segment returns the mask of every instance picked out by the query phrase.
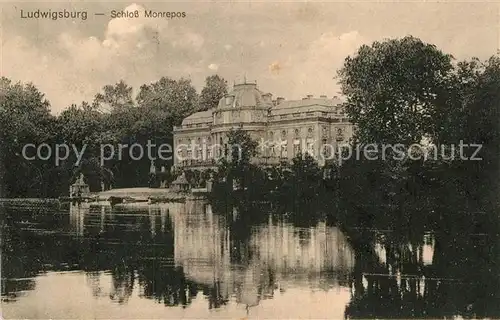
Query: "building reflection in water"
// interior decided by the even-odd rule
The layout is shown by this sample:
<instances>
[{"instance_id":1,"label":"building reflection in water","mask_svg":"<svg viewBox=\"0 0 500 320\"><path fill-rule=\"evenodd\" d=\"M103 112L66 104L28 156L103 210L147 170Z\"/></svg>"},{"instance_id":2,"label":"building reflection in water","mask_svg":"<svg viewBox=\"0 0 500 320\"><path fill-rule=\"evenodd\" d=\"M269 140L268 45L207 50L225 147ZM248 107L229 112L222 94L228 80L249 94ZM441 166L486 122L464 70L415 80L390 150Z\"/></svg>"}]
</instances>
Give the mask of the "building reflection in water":
<instances>
[{"instance_id":1,"label":"building reflection in water","mask_svg":"<svg viewBox=\"0 0 500 320\"><path fill-rule=\"evenodd\" d=\"M189 201L185 203L116 207L82 204L62 209L58 207L12 208L2 208L2 299L13 318L37 318L37 311L65 312L57 302L46 308L47 296L56 291L62 296L69 295L76 302L95 303L94 299L120 305L113 311L136 307L137 298L149 309L148 298L166 306L179 306L169 311L201 309L215 309L228 304L223 310L234 310L238 306L243 313L245 305L254 315L282 305L284 314L301 311L290 311L290 296L297 297L297 304L312 305L314 301L302 301L320 293L332 293L332 288L337 288L345 295L342 299L336 294L326 297L324 301L342 300L341 312L348 318L449 318L459 315L470 318L499 317L500 310L496 303L500 297L500 279L498 275L500 239L496 234L463 232L455 233L395 232L357 229L344 232L320 222L309 228L302 228L271 218L259 224L244 225L233 220L239 213L228 209L228 216L215 213L206 203ZM203 304L202 308L187 308L194 302ZM70 279L76 287L83 283L83 288L67 286ZM272 303L262 302L273 297ZM324 312L320 318L328 317ZM25 308L26 302L32 307Z\"/></svg>"},{"instance_id":2,"label":"building reflection in water","mask_svg":"<svg viewBox=\"0 0 500 320\"><path fill-rule=\"evenodd\" d=\"M275 290L284 291L287 286L307 286L314 289L348 285L348 276L354 265L353 252L342 233L335 227L330 227L323 223L311 228L298 228L283 222L276 222L270 219L267 224L253 227L248 241L238 241L238 237L230 233L238 231L226 227L225 217L213 213L210 206L199 202L188 203L179 204L170 211L175 233L174 258L176 265L182 266L187 278L211 287L215 291L211 293L210 302L213 307L226 303L233 295L237 302L250 306L256 305L263 299L273 297Z\"/></svg>"},{"instance_id":3,"label":"building reflection in water","mask_svg":"<svg viewBox=\"0 0 500 320\"><path fill-rule=\"evenodd\" d=\"M70 220L70 224L75 235L79 238L84 236L85 218L89 213L90 205L86 203L71 203L69 212ZM102 219L102 220L104 224L104 219Z\"/></svg>"}]
</instances>

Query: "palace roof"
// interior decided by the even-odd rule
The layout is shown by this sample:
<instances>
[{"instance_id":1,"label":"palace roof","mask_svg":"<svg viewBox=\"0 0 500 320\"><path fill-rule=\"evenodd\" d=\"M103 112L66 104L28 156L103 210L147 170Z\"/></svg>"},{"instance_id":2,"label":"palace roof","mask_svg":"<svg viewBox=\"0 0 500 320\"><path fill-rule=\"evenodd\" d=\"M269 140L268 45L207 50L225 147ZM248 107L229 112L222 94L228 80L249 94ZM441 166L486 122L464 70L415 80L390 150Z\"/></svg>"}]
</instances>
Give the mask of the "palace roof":
<instances>
[{"instance_id":1,"label":"palace roof","mask_svg":"<svg viewBox=\"0 0 500 320\"><path fill-rule=\"evenodd\" d=\"M331 112L333 107L334 108L338 106L343 102L341 100L335 97L333 98L317 98L310 97L300 100L295 100L283 101L279 104L275 106L271 109L271 115L281 115L297 113L302 112L312 112L314 111Z\"/></svg>"},{"instance_id":2,"label":"palace roof","mask_svg":"<svg viewBox=\"0 0 500 320\"><path fill-rule=\"evenodd\" d=\"M205 123L212 122L212 115L213 109L212 109L204 111L198 112L197 112L183 119L182 124L182 125L191 124Z\"/></svg>"},{"instance_id":3,"label":"palace roof","mask_svg":"<svg viewBox=\"0 0 500 320\"><path fill-rule=\"evenodd\" d=\"M261 108L269 110L271 116L280 115L286 115L298 113L304 113L317 111L322 112L338 112L337 107L341 105L342 101L337 97L328 98L325 96L314 97L310 95L300 100L285 100L279 97L273 102L271 93L265 93L259 90L256 83L248 83L246 82L234 85L233 89L224 97L219 102L217 109L222 108L231 108L248 107ZM187 125L208 124L213 122L213 113L216 109L211 109L206 111L197 112L183 119L182 126Z\"/></svg>"}]
</instances>

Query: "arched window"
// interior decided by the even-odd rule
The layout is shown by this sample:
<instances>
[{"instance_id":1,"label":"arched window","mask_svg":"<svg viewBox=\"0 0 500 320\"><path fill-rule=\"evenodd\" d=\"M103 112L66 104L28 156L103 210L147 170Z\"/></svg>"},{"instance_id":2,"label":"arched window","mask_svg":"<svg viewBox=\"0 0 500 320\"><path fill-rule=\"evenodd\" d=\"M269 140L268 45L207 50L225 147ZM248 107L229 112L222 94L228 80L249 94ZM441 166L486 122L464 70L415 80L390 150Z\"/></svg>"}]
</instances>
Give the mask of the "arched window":
<instances>
[{"instance_id":1,"label":"arched window","mask_svg":"<svg viewBox=\"0 0 500 320\"><path fill-rule=\"evenodd\" d=\"M314 128L310 127L308 129L308 137L312 137L313 133L313 129Z\"/></svg>"},{"instance_id":2,"label":"arched window","mask_svg":"<svg viewBox=\"0 0 500 320\"><path fill-rule=\"evenodd\" d=\"M323 139L322 142L322 152L324 157L329 158L331 156L330 151L330 149L328 145L327 144L327 139Z\"/></svg>"},{"instance_id":3,"label":"arched window","mask_svg":"<svg viewBox=\"0 0 500 320\"><path fill-rule=\"evenodd\" d=\"M324 137L328 136L328 128L327 126L323 126L322 128L323 134Z\"/></svg>"},{"instance_id":4,"label":"arched window","mask_svg":"<svg viewBox=\"0 0 500 320\"><path fill-rule=\"evenodd\" d=\"M335 138L339 141L343 140L344 138L344 136L342 128L338 128L336 129L337 133L337 138Z\"/></svg>"}]
</instances>

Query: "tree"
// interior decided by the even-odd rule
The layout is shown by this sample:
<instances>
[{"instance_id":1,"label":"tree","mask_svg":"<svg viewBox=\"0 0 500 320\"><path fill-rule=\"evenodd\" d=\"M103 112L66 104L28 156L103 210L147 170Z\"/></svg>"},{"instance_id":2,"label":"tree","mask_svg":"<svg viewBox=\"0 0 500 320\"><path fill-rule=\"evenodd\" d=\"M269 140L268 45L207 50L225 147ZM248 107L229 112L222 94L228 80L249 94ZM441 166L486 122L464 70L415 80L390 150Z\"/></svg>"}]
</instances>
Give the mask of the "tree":
<instances>
[{"instance_id":1,"label":"tree","mask_svg":"<svg viewBox=\"0 0 500 320\"><path fill-rule=\"evenodd\" d=\"M219 179L224 178L232 185L233 178L243 190L245 189L252 176L258 168L251 163L252 158L256 156L258 143L252 139L248 132L244 131L241 129L232 130L227 134L228 140L227 156L219 160L217 172L218 172Z\"/></svg>"},{"instance_id":2,"label":"tree","mask_svg":"<svg viewBox=\"0 0 500 320\"><path fill-rule=\"evenodd\" d=\"M322 172L316 160L312 156L307 153L304 154L300 153L293 158L290 167L290 173L287 178L285 183L292 187L294 191L293 196L294 199L299 199L307 201L305 202L313 201L319 194L319 189L321 185L322 177Z\"/></svg>"},{"instance_id":3,"label":"tree","mask_svg":"<svg viewBox=\"0 0 500 320\"><path fill-rule=\"evenodd\" d=\"M91 190L100 190L101 186L101 182L107 181L108 185L113 174L109 168L101 167L101 146L105 144L114 143L118 142L118 136L109 125L109 115L100 112L97 105L90 105L83 101L79 106L74 104L62 112L57 119L57 139L59 143L63 143L71 147L75 146L79 151L84 150L83 157L77 167L76 165L77 161L75 153L71 152L69 158L63 161L61 165L63 169L60 173L64 175L65 185L72 183L81 172L87 177L87 182L91 186Z\"/></svg>"},{"instance_id":4,"label":"tree","mask_svg":"<svg viewBox=\"0 0 500 320\"><path fill-rule=\"evenodd\" d=\"M29 160L22 156L23 147L28 144L33 144L37 146L43 143L51 144L54 140L54 134L53 130L55 118L50 114L50 105L43 95L33 84L13 83L3 76L0 80L0 172L2 176L4 196L34 196L47 195L49 182L54 168L51 162L40 160Z\"/></svg>"},{"instance_id":5,"label":"tree","mask_svg":"<svg viewBox=\"0 0 500 320\"><path fill-rule=\"evenodd\" d=\"M467 188L470 193L489 202L493 202L494 207L498 201L498 176L500 172L500 125L499 121L500 115L500 57L494 56L484 62L472 61L471 76L468 81L469 89L463 100L463 115L460 122L454 124L453 128L463 128L457 134L467 144L481 145L481 149L474 157L482 159L478 161L465 161L460 164ZM469 160L476 148L469 148L464 152Z\"/></svg>"},{"instance_id":6,"label":"tree","mask_svg":"<svg viewBox=\"0 0 500 320\"><path fill-rule=\"evenodd\" d=\"M167 77L162 77L160 80L149 85L142 85L136 99L139 107L143 110L158 112L164 112L164 116L167 116L168 123L164 124L168 126L179 125L183 118L195 112L198 95L190 80L182 78L177 81Z\"/></svg>"},{"instance_id":7,"label":"tree","mask_svg":"<svg viewBox=\"0 0 500 320\"><path fill-rule=\"evenodd\" d=\"M134 106L134 102L132 97L132 93L133 89L129 86L122 80L114 85L107 85L102 88L103 93L99 93L95 96L93 104L99 106L102 110L109 111L117 111L123 109L129 108Z\"/></svg>"},{"instance_id":8,"label":"tree","mask_svg":"<svg viewBox=\"0 0 500 320\"><path fill-rule=\"evenodd\" d=\"M382 42L375 42L370 46L362 45L355 56L346 58L343 68L339 72L340 82L343 94L347 97L346 109L351 121L357 125L356 138L363 143L400 143L404 144L419 143L422 138L437 131L432 117L436 114L437 103L447 99L440 97L447 94L448 79L453 68L451 56L443 53L433 45L427 44L416 38L409 36L404 38L389 40Z\"/></svg>"},{"instance_id":9,"label":"tree","mask_svg":"<svg viewBox=\"0 0 500 320\"><path fill-rule=\"evenodd\" d=\"M205 81L205 87L202 89L199 102L198 111L203 111L211 109L216 108L221 98L223 98L227 93L227 81L221 77L217 75L213 75L207 77Z\"/></svg>"}]
</instances>

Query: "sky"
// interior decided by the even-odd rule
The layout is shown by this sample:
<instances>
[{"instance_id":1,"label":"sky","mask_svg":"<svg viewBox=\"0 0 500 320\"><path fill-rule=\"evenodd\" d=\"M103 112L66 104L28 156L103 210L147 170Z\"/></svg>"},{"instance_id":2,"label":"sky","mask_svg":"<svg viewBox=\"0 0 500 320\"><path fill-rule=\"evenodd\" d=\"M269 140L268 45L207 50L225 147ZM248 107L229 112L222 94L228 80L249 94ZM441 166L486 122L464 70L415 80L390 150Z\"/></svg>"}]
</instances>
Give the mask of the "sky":
<instances>
[{"instance_id":1,"label":"sky","mask_svg":"<svg viewBox=\"0 0 500 320\"><path fill-rule=\"evenodd\" d=\"M225 78L230 86L243 80L256 81L260 90L290 99L299 99L309 94L333 96L340 95L336 74L346 57L355 53L361 45L390 38L399 38L412 35L432 44L460 60L475 57L486 59L499 50L500 4L492 2L370 2L366 1L346 2L261 2L208 1L168 2L87 2L83 1L49 2L1 2L0 39L0 74L15 81L32 82L44 93L51 104L52 113L57 114L73 103L92 100L102 87L123 80L136 90L143 84L154 82L163 76L190 79L199 92L207 75L218 74ZM42 11L70 10L87 12L87 19L27 19L21 17L21 9L25 14L38 9ZM142 13L146 10L187 13L184 18L145 18ZM111 10L139 11L141 18L111 18Z\"/></svg>"}]
</instances>

